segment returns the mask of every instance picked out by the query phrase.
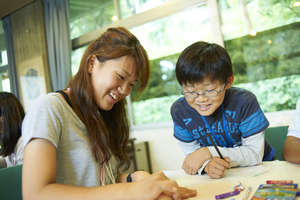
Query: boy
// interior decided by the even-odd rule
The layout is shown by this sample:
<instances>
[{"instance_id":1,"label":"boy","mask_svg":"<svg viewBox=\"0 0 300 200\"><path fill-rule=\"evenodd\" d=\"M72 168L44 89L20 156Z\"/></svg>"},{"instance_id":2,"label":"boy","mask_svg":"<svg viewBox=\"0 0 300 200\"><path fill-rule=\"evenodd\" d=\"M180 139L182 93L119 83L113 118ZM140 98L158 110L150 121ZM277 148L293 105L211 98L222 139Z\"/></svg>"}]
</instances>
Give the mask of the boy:
<instances>
[{"instance_id":1,"label":"boy","mask_svg":"<svg viewBox=\"0 0 300 200\"><path fill-rule=\"evenodd\" d=\"M219 178L223 177L225 170L231 167L240 166L248 166L260 164L264 160L272 160L274 152L268 144L265 144L263 131L267 128L269 124L260 107L254 94L246 90L238 88L231 87L234 79L230 57L224 48L216 44L212 44L204 42L196 42L185 49L179 57L176 66L176 78L183 89L184 97L179 98L171 107L171 113L174 124L174 135L186 156L182 166L185 172L189 174L203 174L205 171L211 178ZM220 158L213 144L217 145L221 153L225 158Z\"/></svg>"},{"instance_id":2,"label":"boy","mask_svg":"<svg viewBox=\"0 0 300 200\"><path fill-rule=\"evenodd\" d=\"M292 122L289 127L288 132L288 134L284 144L283 151L283 156L285 160L295 163L300 164L300 98L297 103L297 106L294 120Z\"/></svg>"}]
</instances>

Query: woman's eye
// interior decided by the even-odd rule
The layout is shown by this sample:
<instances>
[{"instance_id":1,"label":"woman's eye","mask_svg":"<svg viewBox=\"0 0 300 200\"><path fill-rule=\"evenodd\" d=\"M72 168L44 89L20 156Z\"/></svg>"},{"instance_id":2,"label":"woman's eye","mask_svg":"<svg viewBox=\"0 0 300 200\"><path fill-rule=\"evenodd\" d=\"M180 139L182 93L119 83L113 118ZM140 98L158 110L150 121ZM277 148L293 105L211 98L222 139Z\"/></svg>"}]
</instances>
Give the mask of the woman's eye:
<instances>
[{"instance_id":1,"label":"woman's eye","mask_svg":"<svg viewBox=\"0 0 300 200\"><path fill-rule=\"evenodd\" d=\"M119 74L118 73L118 77L120 80L124 80L125 78L125 77Z\"/></svg>"},{"instance_id":2,"label":"woman's eye","mask_svg":"<svg viewBox=\"0 0 300 200\"><path fill-rule=\"evenodd\" d=\"M132 83L133 84L130 84L131 89L132 88L136 85Z\"/></svg>"}]
</instances>

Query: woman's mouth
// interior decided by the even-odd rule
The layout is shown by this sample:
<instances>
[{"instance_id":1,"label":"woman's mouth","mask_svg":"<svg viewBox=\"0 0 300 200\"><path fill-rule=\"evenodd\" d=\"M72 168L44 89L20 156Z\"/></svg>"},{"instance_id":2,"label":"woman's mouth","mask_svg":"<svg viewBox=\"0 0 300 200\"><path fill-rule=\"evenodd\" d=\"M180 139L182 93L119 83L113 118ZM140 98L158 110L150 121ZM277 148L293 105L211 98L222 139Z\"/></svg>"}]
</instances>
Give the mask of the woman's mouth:
<instances>
[{"instance_id":1,"label":"woman's mouth","mask_svg":"<svg viewBox=\"0 0 300 200\"><path fill-rule=\"evenodd\" d=\"M116 94L112 92L109 93L109 94L113 100L117 102L119 99L120 98L119 95Z\"/></svg>"}]
</instances>

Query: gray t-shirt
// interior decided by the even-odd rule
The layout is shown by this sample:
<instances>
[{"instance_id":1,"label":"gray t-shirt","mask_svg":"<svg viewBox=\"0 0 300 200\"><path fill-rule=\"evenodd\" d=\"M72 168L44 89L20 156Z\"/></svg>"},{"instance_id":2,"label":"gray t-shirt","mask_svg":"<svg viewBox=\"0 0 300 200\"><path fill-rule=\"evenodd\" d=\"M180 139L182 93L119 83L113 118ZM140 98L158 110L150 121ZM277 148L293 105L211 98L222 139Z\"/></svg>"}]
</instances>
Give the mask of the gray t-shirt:
<instances>
[{"instance_id":1,"label":"gray t-shirt","mask_svg":"<svg viewBox=\"0 0 300 200\"><path fill-rule=\"evenodd\" d=\"M27 113L23 122L22 131L23 142L25 146L30 142L32 138L41 138L50 141L56 149L56 182L59 183L80 186L100 186L100 164L95 161L93 154L91 150L86 127L63 97L57 93L48 93L50 94L39 97ZM105 167L105 184L110 184L114 182L113 177L117 177L117 171L115 163L110 162L109 167Z\"/></svg>"}]
</instances>

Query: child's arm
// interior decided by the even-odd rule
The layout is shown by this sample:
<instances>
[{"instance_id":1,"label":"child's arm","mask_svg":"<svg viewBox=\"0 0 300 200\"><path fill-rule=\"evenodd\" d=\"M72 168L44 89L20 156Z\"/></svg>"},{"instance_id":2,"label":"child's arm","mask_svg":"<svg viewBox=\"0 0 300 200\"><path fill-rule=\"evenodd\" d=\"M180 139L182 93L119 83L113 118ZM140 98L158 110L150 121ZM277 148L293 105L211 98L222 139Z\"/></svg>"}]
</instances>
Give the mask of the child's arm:
<instances>
[{"instance_id":1,"label":"child's arm","mask_svg":"<svg viewBox=\"0 0 300 200\"><path fill-rule=\"evenodd\" d=\"M212 157L207 147L200 147L198 143L196 142L186 143L182 142L178 142L181 148L184 152L186 156L184 161L182 167L186 173L191 174L201 174L205 171L210 177L215 178L222 178L226 169L230 168L230 159L226 157L226 160L221 159L218 157Z\"/></svg>"},{"instance_id":2,"label":"child's arm","mask_svg":"<svg viewBox=\"0 0 300 200\"><path fill-rule=\"evenodd\" d=\"M226 169L230 168L230 162L231 162L229 158L227 157L226 157L223 159L222 159L219 157L213 157L208 163L205 167L204 171L212 178L222 178L224 175Z\"/></svg>"},{"instance_id":3,"label":"child's arm","mask_svg":"<svg viewBox=\"0 0 300 200\"><path fill-rule=\"evenodd\" d=\"M211 158L212 157L207 147L201 147L197 141L190 142L190 143L178 141L178 143L185 155L185 159L183 163L182 167L186 173L191 174L197 174L197 173L201 174L202 171L208 162Z\"/></svg>"},{"instance_id":4,"label":"child's arm","mask_svg":"<svg viewBox=\"0 0 300 200\"><path fill-rule=\"evenodd\" d=\"M249 166L256 165L262 163L263 156L264 152L264 134L265 133L261 132L246 138L242 138L242 145L240 146L235 147L231 148L218 147L224 157L229 157L231 161L231 167L240 166ZM215 147L208 147L210 152L213 156L219 156L214 148Z\"/></svg>"}]
</instances>

